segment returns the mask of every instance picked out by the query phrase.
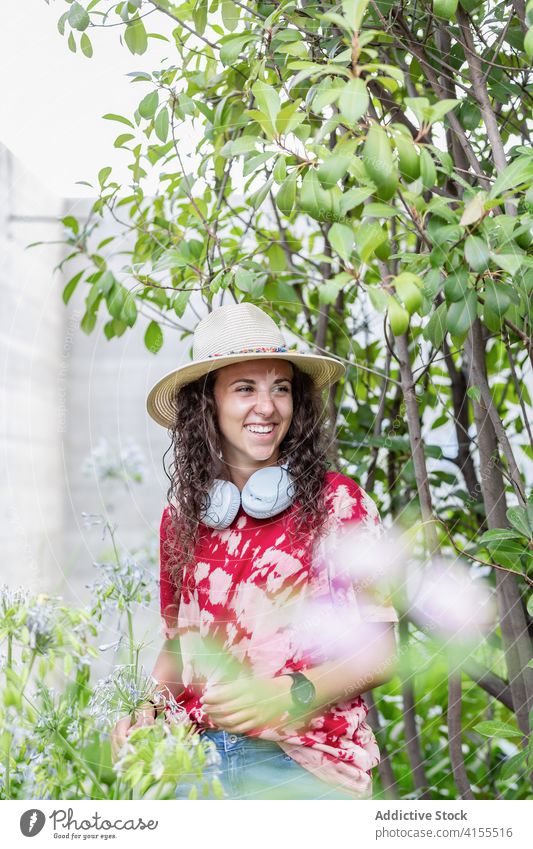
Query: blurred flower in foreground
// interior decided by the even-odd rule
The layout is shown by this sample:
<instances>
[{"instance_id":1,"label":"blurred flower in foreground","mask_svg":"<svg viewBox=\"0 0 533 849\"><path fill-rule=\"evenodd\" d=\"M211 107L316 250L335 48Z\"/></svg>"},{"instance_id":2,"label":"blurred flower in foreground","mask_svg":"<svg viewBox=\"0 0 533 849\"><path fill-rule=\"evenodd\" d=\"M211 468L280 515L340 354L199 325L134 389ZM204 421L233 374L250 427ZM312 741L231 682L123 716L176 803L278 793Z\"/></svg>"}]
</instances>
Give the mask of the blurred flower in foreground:
<instances>
[{"instance_id":1,"label":"blurred flower in foreground","mask_svg":"<svg viewBox=\"0 0 533 849\"><path fill-rule=\"evenodd\" d=\"M407 580L407 589L410 616L422 626L446 638L468 641L478 638L495 626L496 613L493 597L490 589L482 578L474 579L464 562L438 558L425 566L410 570Z\"/></svg>"},{"instance_id":2,"label":"blurred flower in foreground","mask_svg":"<svg viewBox=\"0 0 533 849\"><path fill-rule=\"evenodd\" d=\"M132 440L127 440L118 452L113 450L105 438L101 438L84 461L81 469L83 474L90 477L94 477L101 482L108 481L120 481L127 485L131 480L138 483L142 482L146 469L145 458L139 446Z\"/></svg>"},{"instance_id":3,"label":"blurred flower in foreground","mask_svg":"<svg viewBox=\"0 0 533 849\"><path fill-rule=\"evenodd\" d=\"M187 721L179 724L157 721L154 725L141 727L133 731L120 751L115 770L122 780L144 798L174 799L177 787L184 781L190 789L189 798L223 798L223 791L218 776L220 758L212 741L201 737L187 717Z\"/></svg>"},{"instance_id":4,"label":"blurred flower in foreground","mask_svg":"<svg viewBox=\"0 0 533 849\"><path fill-rule=\"evenodd\" d=\"M344 523L341 527L326 536L318 545L315 557L316 567L322 575L322 584L326 581L333 590L349 581L363 589L382 586L385 591L388 587L402 583L409 559L413 556L413 546L406 534L401 535L393 530L384 531L381 526L363 527L357 523Z\"/></svg>"}]
</instances>

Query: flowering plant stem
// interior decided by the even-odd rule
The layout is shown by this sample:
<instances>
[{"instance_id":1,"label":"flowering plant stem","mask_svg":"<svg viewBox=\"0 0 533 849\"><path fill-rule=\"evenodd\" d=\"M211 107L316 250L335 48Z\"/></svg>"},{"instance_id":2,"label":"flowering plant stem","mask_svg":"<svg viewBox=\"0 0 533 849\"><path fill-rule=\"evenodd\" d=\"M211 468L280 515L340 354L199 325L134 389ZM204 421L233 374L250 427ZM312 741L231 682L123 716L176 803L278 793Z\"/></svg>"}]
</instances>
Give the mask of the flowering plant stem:
<instances>
[{"instance_id":1,"label":"flowering plant stem","mask_svg":"<svg viewBox=\"0 0 533 849\"><path fill-rule=\"evenodd\" d=\"M11 798L10 775L10 766L11 748L12 736L9 734L9 740L6 747L5 764L5 798L7 799ZM12 664L12 640L13 638L10 632L8 635L7 655L6 664L6 671L11 670Z\"/></svg>"},{"instance_id":2,"label":"flowering plant stem","mask_svg":"<svg viewBox=\"0 0 533 849\"><path fill-rule=\"evenodd\" d=\"M107 799L107 794L94 772L83 759L79 756L77 752L60 732L56 730L54 736L57 742L69 753L72 758L85 772L91 780L103 799Z\"/></svg>"}]
</instances>

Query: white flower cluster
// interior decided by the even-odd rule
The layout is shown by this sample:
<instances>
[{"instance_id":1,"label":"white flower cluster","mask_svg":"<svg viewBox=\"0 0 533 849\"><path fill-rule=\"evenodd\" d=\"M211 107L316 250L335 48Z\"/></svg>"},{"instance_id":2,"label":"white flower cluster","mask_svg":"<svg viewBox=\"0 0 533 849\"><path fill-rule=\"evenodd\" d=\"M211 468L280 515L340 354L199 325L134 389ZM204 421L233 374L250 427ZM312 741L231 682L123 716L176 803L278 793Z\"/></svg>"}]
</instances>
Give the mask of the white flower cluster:
<instances>
[{"instance_id":1,"label":"white flower cluster","mask_svg":"<svg viewBox=\"0 0 533 849\"><path fill-rule=\"evenodd\" d=\"M141 483L146 473L146 464L144 454L138 445L131 439L126 441L118 451L113 450L105 438L101 438L92 449L89 455L84 461L81 468L82 473L101 482L110 481L119 481L126 485L131 482Z\"/></svg>"}]
</instances>

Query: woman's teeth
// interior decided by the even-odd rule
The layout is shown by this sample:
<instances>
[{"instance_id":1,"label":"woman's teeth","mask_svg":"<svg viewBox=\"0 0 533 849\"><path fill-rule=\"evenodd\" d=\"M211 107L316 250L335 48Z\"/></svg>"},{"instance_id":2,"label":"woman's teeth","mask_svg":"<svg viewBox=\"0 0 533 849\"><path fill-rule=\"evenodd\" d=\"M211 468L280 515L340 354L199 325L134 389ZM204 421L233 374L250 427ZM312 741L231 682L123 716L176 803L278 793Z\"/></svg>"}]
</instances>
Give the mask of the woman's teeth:
<instances>
[{"instance_id":1,"label":"woman's teeth","mask_svg":"<svg viewBox=\"0 0 533 849\"><path fill-rule=\"evenodd\" d=\"M274 425L263 426L249 425L245 425L245 428L250 431L256 433L269 433L273 431Z\"/></svg>"}]
</instances>

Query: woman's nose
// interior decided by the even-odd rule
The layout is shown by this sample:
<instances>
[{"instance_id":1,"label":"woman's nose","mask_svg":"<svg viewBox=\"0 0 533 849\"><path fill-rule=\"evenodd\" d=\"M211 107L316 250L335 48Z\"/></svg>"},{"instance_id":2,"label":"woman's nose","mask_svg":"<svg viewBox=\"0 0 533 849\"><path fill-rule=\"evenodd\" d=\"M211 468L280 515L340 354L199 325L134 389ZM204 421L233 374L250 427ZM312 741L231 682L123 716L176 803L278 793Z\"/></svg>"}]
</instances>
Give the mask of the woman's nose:
<instances>
[{"instance_id":1,"label":"woman's nose","mask_svg":"<svg viewBox=\"0 0 533 849\"><path fill-rule=\"evenodd\" d=\"M264 416L271 414L275 408L275 406L271 396L267 391L263 392L259 392L257 400L255 406L256 411Z\"/></svg>"}]
</instances>

